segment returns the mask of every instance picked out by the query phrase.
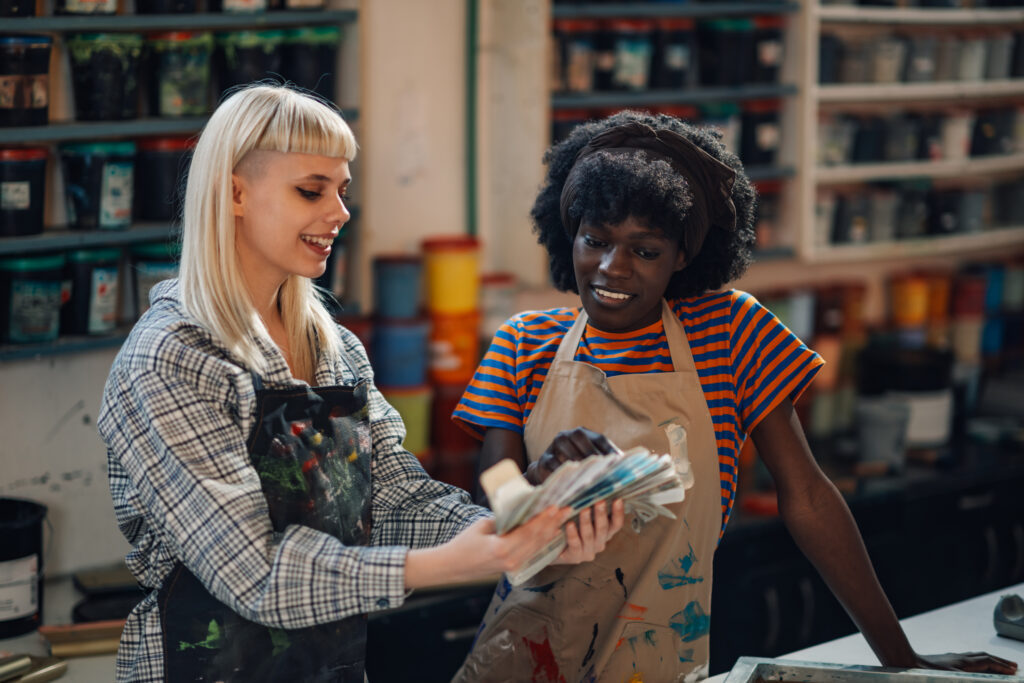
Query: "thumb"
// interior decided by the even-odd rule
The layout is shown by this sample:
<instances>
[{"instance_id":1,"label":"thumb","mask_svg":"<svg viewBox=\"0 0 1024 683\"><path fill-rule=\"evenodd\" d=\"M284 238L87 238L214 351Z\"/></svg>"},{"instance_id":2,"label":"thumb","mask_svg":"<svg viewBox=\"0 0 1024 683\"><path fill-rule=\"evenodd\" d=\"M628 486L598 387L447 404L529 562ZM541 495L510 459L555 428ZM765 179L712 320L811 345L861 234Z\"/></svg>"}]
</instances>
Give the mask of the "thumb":
<instances>
[{"instance_id":1,"label":"thumb","mask_svg":"<svg viewBox=\"0 0 1024 683\"><path fill-rule=\"evenodd\" d=\"M470 528L479 533L484 534L496 534L496 526L494 518L486 518L477 521L472 524Z\"/></svg>"}]
</instances>

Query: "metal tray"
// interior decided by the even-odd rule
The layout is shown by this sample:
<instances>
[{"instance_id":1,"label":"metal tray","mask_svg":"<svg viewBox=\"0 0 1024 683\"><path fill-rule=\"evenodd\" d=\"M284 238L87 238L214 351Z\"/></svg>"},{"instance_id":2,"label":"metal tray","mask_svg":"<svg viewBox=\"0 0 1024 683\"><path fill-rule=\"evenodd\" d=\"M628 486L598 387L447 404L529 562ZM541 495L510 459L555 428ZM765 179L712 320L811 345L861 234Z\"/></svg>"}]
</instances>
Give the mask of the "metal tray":
<instances>
[{"instance_id":1,"label":"metal tray","mask_svg":"<svg viewBox=\"0 0 1024 683\"><path fill-rule=\"evenodd\" d=\"M871 666L845 665L765 658L740 657L726 678L725 683L817 683L1024 683L1024 678L1014 676L917 669L897 669Z\"/></svg>"}]
</instances>

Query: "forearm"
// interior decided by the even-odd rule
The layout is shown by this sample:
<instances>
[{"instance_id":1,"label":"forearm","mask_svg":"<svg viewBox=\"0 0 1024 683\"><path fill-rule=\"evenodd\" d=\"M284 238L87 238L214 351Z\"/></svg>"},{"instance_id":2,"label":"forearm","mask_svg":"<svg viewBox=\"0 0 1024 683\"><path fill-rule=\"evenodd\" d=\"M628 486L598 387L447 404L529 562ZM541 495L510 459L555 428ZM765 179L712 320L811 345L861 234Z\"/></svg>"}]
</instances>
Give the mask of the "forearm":
<instances>
[{"instance_id":1,"label":"forearm","mask_svg":"<svg viewBox=\"0 0 1024 683\"><path fill-rule=\"evenodd\" d=\"M878 580L855 522L845 502L830 481L822 477L798 495L789 495L780 490L780 512L796 543L815 566L828 586L849 614L883 665L892 666L912 666L915 662L915 655Z\"/></svg>"}]
</instances>

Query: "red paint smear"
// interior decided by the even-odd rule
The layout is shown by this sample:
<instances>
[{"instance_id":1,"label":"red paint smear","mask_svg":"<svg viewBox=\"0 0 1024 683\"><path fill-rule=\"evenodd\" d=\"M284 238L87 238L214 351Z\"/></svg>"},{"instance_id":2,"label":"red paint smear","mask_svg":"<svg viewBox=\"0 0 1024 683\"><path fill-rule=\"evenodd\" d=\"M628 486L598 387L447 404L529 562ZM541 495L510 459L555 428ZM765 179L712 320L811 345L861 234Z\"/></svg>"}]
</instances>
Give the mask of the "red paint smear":
<instances>
[{"instance_id":1,"label":"red paint smear","mask_svg":"<svg viewBox=\"0 0 1024 683\"><path fill-rule=\"evenodd\" d=\"M538 681L538 674L543 674L543 681L558 681L558 683L565 683L565 678L560 673L548 637L541 643L537 643L529 640L523 636L522 640L528 646L535 665L532 675L534 682Z\"/></svg>"},{"instance_id":2,"label":"red paint smear","mask_svg":"<svg viewBox=\"0 0 1024 683\"><path fill-rule=\"evenodd\" d=\"M615 646L615 650L616 650L625 642L625 638L620 638L617 642Z\"/></svg>"},{"instance_id":3,"label":"red paint smear","mask_svg":"<svg viewBox=\"0 0 1024 683\"><path fill-rule=\"evenodd\" d=\"M633 620L641 620L643 619L648 608L630 603L626 603L624 611L628 611L632 614L622 614L618 615L618 619Z\"/></svg>"}]
</instances>

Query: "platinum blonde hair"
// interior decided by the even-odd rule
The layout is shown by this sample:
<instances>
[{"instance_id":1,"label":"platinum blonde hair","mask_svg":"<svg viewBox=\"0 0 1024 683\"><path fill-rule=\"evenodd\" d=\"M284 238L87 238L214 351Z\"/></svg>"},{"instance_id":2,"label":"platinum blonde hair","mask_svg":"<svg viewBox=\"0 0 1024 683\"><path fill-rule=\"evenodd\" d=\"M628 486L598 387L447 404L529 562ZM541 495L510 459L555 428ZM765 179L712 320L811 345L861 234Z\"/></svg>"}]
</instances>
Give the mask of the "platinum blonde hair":
<instances>
[{"instance_id":1,"label":"platinum blonde hair","mask_svg":"<svg viewBox=\"0 0 1024 683\"><path fill-rule=\"evenodd\" d=\"M330 105L294 89L278 85L255 84L236 91L218 106L202 131L194 150L185 190L182 249L179 277L182 300L187 313L205 327L250 367L263 373L268 367L256 339L272 344L270 337L247 292L235 249L235 220L232 200L232 174L251 151L297 152L353 160L358 148L353 134L336 109ZM292 274L279 290L279 307L286 328L294 375L313 376L318 353L337 353L341 345L338 330L310 279Z\"/></svg>"}]
</instances>

